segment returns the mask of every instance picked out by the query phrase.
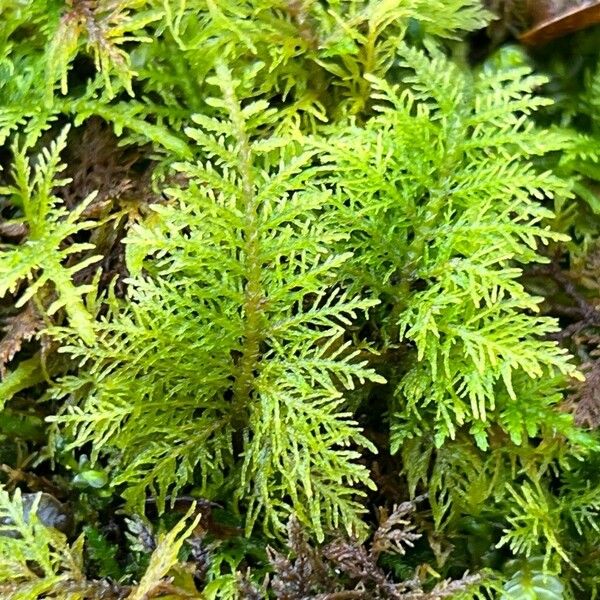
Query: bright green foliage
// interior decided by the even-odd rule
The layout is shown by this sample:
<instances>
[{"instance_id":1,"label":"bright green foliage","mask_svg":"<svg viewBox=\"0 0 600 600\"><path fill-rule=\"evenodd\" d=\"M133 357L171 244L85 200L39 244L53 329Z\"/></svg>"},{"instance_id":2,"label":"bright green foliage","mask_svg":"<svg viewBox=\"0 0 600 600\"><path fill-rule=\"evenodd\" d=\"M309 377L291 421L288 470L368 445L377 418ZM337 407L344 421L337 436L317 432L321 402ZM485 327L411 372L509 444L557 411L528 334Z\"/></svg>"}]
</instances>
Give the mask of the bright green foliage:
<instances>
[{"instance_id":1,"label":"bright green foliage","mask_svg":"<svg viewBox=\"0 0 600 600\"><path fill-rule=\"evenodd\" d=\"M118 2L82 0L62 2L37 1L26 5L8 0L0 5L5 20L0 26L0 47L7 81L0 81L0 141L18 126L27 123L27 130L35 137L46 125L46 120L60 113L73 114L77 123L94 114L112 122L119 133L125 129L130 141L150 141L181 158L189 151L180 135L164 124L179 128L194 111L211 112L204 100L209 89L205 82L217 59L225 56L243 85L243 96L278 97L286 102L275 127L297 120L315 125L331 116L364 111L371 89L363 74L383 75L391 68L397 43L405 35L408 19L418 19L421 30L444 38L458 38L459 32L483 26L487 17L478 0L440 0L372 1L337 0L325 8L320 3L291 0L255 0L216 2L212 0L122 0ZM71 87L67 78L77 56L92 59L96 70L83 87ZM134 79L143 83L143 94L136 94L132 85ZM338 92L332 96L327 92L333 76ZM20 41L22 28L29 32L27 45ZM121 92L137 97L123 102Z\"/></svg>"},{"instance_id":2,"label":"bright green foliage","mask_svg":"<svg viewBox=\"0 0 600 600\"><path fill-rule=\"evenodd\" d=\"M26 3L10 0L1 0L0 5L0 65L0 143L4 143L8 134L17 128L27 123L27 133L36 138L41 130L47 129L47 119L55 112L46 107L43 100L43 88L46 57L44 51L47 37L59 15L61 2L41 0Z\"/></svg>"},{"instance_id":3,"label":"bright green foliage","mask_svg":"<svg viewBox=\"0 0 600 600\"><path fill-rule=\"evenodd\" d=\"M511 485L507 486L515 502L514 513L507 518L509 528L499 543L499 547L508 543L516 556L522 554L529 556L536 547L540 538L545 539L545 556L549 557L553 550L564 560L568 562L569 558L557 539L560 529L556 526L559 521L559 507L555 505L554 500L546 495L542 489L537 489L526 483L521 487L521 493L517 493Z\"/></svg>"},{"instance_id":4,"label":"bright green foliage","mask_svg":"<svg viewBox=\"0 0 600 600\"><path fill-rule=\"evenodd\" d=\"M176 169L190 181L186 187L169 189L170 204L157 207L147 223L134 229L126 239L129 269L132 275L128 306L120 309L113 300L111 316L97 327L98 344L92 347L66 345L65 350L87 366L78 377L65 378L54 394L76 393L82 402L55 419L73 436L73 448L92 441L95 459L103 451L119 453L121 467L113 484L127 484L126 496L133 506L141 506L146 488L156 491L162 508L168 492L175 493L192 480L194 469L200 474L204 494L221 482L225 471L235 468L239 498L248 502L247 529L250 533L259 515L269 530L281 531L292 510L322 538L324 526L360 530L360 505L353 497L364 485L371 486L366 469L355 462L360 455L348 445L369 446L348 412L342 389L353 389L356 382L383 381L357 357L358 351L345 336L345 328L375 301L353 297L336 287L336 272L349 254L335 254L331 249L343 236L335 228L336 216L330 193L311 182L319 172L309 166L314 152L306 151L291 137L259 138L258 133L274 119L275 112L260 101L241 108L234 94L236 84L223 66L216 70L223 97L210 102L227 116L219 120L198 115L194 120L203 127L188 129L188 135L204 150L204 162L176 164ZM237 464L233 448L236 435L243 436L242 462ZM194 358L189 361L178 361L183 354Z\"/></svg>"},{"instance_id":5,"label":"bright green foliage","mask_svg":"<svg viewBox=\"0 0 600 600\"><path fill-rule=\"evenodd\" d=\"M94 339L92 317L85 308L82 296L94 288L90 285L75 286L72 280L73 274L102 258L98 256L90 256L70 266L64 264L69 256L91 249L94 245L87 243L76 243L63 246L66 239L78 232L95 226L95 221L80 221L82 213L93 199L93 195L71 212L61 206L60 199L53 194L53 189L70 181L57 178L64 167L60 162L60 153L65 146L68 129L64 129L59 138L37 156L33 172L26 155L27 147L19 148L17 144L13 145L14 165L12 173L14 185L0 188L0 194L12 195L12 203L21 209L23 216L13 221L27 225L28 235L24 245L4 247L0 257L0 297L16 292L24 279L30 283L16 303L17 308L32 298L36 298L40 304L47 303L46 313L50 316L64 307L75 331L88 343ZM52 284L52 291L48 291L48 284Z\"/></svg>"},{"instance_id":6,"label":"bright green foliage","mask_svg":"<svg viewBox=\"0 0 600 600\"><path fill-rule=\"evenodd\" d=\"M399 41L405 36L408 19L419 19L421 31L445 38L455 38L460 30L471 30L484 24L486 16L478 1L406 0L372 0L361 2L350 0L335 0L324 5L319 2L303 2L295 0L228 0L217 2L213 0L191 0L176 7L168 5L168 23L174 39L166 38L147 52L141 49L140 60L145 62L141 77L150 77L150 83L163 97L182 96L197 110L202 96L197 93L198 85L211 71L216 59L226 55L235 75L240 77L243 96L282 97L284 101L277 122L284 126L291 118L313 126L330 117L363 113L370 99L370 83L362 77L368 73L384 76L392 67ZM153 61L157 59L166 67L157 71ZM330 89L332 76L336 86Z\"/></svg>"},{"instance_id":7,"label":"bright green foliage","mask_svg":"<svg viewBox=\"0 0 600 600\"><path fill-rule=\"evenodd\" d=\"M4 141L13 130L23 126L30 140L35 140L59 114L74 114L77 123L92 115L99 115L114 123L115 129L121 132L124 126L173 152L185 153L185 147L178 136L160 125L161 114L156 114L147 100L129 104L119 102L108 110L106 106L123 91L133 97L132 78L137 75L130 56L125 49L147 44L158 32L146 30L150 24L159 25L166 12L162 2L134 0L121 2L81 0L72 1L44 0L24 3L5 0L0 4L0 55L0 141ZM93 62L95 73L86 81L79 83L73 91L68 84L68 75L78 55L84 66L86 58Z\"/></svg>"},{"instance_id":8,"label":"bright green foliage","mask_svg":"<svg viewBox=\"0 0 600 600\"><path fill-rule=\"evenodd\" d=\"M379 114L363 128L352 127L337 141L329 156L339 194L346 207L346 220L352 237L348 245L356 252L348 273L353 290L368 290L384 302L387 344L409 339L417 349L397 388L398 407L392 424L394 449L415 432L432 431L439 446L448 437L455 438L457 427L468 426L482 448L488 445L486 430L494 419L517 443L523 437L523 424L533 433L524 416L525 404L517 403L521 390L514 388L515 374L524 373L533 379L557 372L576 374L563 349L541 338L557 328L552 318L533 316L541 299L530 295L518 280L522 264L539 259L537 244L565 238L544 224L553 215L533 199L569 194L565 184L548 172L537 173L527 159L559 147L561 138L545 134L542 138L525 116L548 102L531 94L544 80L525 69L485 71L473 78L434 50L430 59L424 53L404 47L399 51L405 68L404 88L394 89L382 80L371 78ZM528 402L547 403L546 389L539 398L528 396ZM507 393L499 405L503 387Z\"/></svg>"},{"instance_id":9,"label":"bright green foliage","mask_svg":"<svg viewBox=\"0 0 600 600\"><path fill-rule=\"evenodd\" d=\"M9 600L34 600L41 597L65 600L82 600L84 590L68 592L71 583L75 589L84 579L82 557L83 537L79 537L70 547L64 534L52 528L44 526L38 519L36 514L41 496L35 500L29 512L25 513L20 492L17 490L11 500L7 491L0 487L0 596Z\"/></svg>"},{"instance_id":10,"label":"bright green foliage","mask_svg":"<svg viewBox=\"0 0 600 600\"><path fill-rule=\"evenodd\" d=\"M599 547L600 471L597 433L576 427L564 401L572 381L582 377L574 365L594 351L567 340L578 307L572 291L542 280L544 263L557 270L583 262L598 239L598 143L600 83L596 45L575 79L559 57L545 62L515 46L503 48L480 64L468 64L469 33L485 26L490 16L476 0L0 0L0 142L11 148L12 167L1 174L0 222L0 319L17 325L0 342L0 356L16 357L0 386L0 405L39 424L46 418L51 436L38 444L24 434L16 446L0 426L0 460L24 488L29 470L72 495L79 532L85 523L92 538L83 555L81 537L74 542L22 515L21 497L0 491L0 511L22 537L0 536L0 597L6 584L15 598L83 598L98 592L87 577L95 568L119 581L135 599L168 593L165 577L194 582L184 566L184 540L201 524L222 533L222 523L188 516L160 541L147 570L123 563L127 552L102 526L108 511L158 512L157 522L168 518L183 495L216 501L227 524L204 574L195 576L206 598L238 598L241 569L253 567L255 584L268 568L267 543L280 551L288 519L294 515L312 537L322 541L339 530L366 536L374 509L426 493L418 524L427 534L392 572L403 580L421 564L426 589L468 570L495 573L488 582L503 600L592 598L600 588ZM45 320L42 351L19 330L18 309L31 301ZM585 289L593 328L598 299L592 286ZM124 166L101 143L113 131L108 148L122 144ZM12 226L27 234L9 240Z\"/></svg>"},{"instance_id":11,"label":"bright green foliage","mask_svg":"<svg viewBox=\"0 0 600 600\"><path fill-rule=\"evenodd\" d=\"M105 90L109 97L114 97L115 91L111 77L116 78L129 95L133 96L132 79L136 74L131 67L130 57L122 47L126 43L148 43L152 39L143 33L145 26L161 18L163 11L152 8L152 4L158 4L148 1L130 0L117 3L111 2L71 2L69 7L62 15L50 41L46 55L46 76L51 101L54 84L59 80L61 94L67 94L67 74L72 61L82 45L81 35L85 36L85 49L92 52L96 69L101 75Z\"/></svg>"}]
</instances>

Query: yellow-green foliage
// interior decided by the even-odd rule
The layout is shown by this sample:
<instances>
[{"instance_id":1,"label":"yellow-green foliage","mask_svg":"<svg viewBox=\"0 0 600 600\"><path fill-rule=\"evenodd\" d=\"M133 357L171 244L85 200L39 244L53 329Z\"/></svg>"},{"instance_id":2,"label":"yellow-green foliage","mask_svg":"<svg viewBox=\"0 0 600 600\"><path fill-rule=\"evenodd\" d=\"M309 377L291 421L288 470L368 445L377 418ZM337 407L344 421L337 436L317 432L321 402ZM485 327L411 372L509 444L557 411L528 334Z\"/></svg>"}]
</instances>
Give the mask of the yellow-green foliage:
<instances>
[{"instance_id":1,"label":"yellow-green foliage","mask_svg":"<svg viewBox=\"0 0 600 600\"><path fill-rule=\"evenodd\" d=\"M27 146L19 147L18 140L12 146L14 161L12 173L13 184L0 188L0 193L9 197L12 204L20 208L23 216L9 223L25 225L28 232L25 244L5 247L0 255L0 297L16 292L23 280L27 280L29 284L16 303L16 307L22 306L33 297L41 304L51 292L47 284L51 283L57 297L47 304L46 312L50 316L63 307L66 311L72 325L86 342L91 343L94 337L92 317L86 309L81 296L95 288L90 285L74 286L72 279L74 274L99 260L100 256L92 255L67 267L65 263L68 257L94 248L93 244L85 243L70 244L63 248L66 239L81 231L95 227L95 222L81 220L84 210L94 197L93 193L74 210L69 211L61 205L60 198L53 194L55 188L70 181L57 178L66 165L60 163L60 154L65 146L68 128L65 128L58 139L36 157L33 170L26 154Z\"/></svg>"},{"instance_id":2,"label":"yellow-green foliage","mask_svg":"<svg viewBox=\"0 0 600 600\"><path fill-rule=\"evenodd\" d=\"M10 497L6 489L0 488L0 596L7 600L34 600L45 598L60 600L85 600L91 598L100 598L109 593L109 587L102 582L86 580L83 558L84 536L80 536L70 545L64 534L57 530L44 524L40 519L42 495L38 495L27 509L18 490ZM184 541L198 524L200 514L193 518L194 506L170 531L159 538L157 546L150 558L148 568L139 584L128 590L127 600L143 600L163 583L170 570L178 561L178 554Z\"/></svg>"},{"instance_id":3,"label":"yellow-green foliage","mask_svg":"<svg viewBox=\"0 0 600 600\"><path fill-rule=\"evenodd\" d=\"M141 507L146 487L156 491L162 508L168 492L177 493L197 473L202 479L202 493L212 493L237 460L233 447L236 436L243 436L243 459L230 482L240 500L248 501L247 532L259 516L268 530L281 531L291 511L323 537L323 526L360 530L360 503L353 499L355 484L371 485L365 468L355 463L360 454L349 446L370 446L351 417L343 392L369 380L383 382L358 354L356 346L344 339L346 327L375 301L350 296L336 286L336 273L350 254L334 252L333 245L345 235L335 229L336 216L331 194L314 182L320 171L310 167L314 155L290 136L266 138L257 135L277 114L260 101L241 108L235 95L236 85L223 65L216 71L223 98L209 101L224 112L223 118L194 117L199 126L185 131L203 151L204 160L174 165L190 181L184 188L168 188L169 204L156 207L148 222L134 228L125 240L131 280L128 307L112 302L111 315L97 326L98 343L90 348L63 336L64 349L84 365L83 374L63 379L54 395L75 394L81 401L53 419L73 438L73 448L92 441L94 459L103 451L120 453L121 468L114 482L128 485L126 495L132 506ZM192 360L177 360L185 354Z\"/></svg>"},{"instance_id":4,"label":"yellow-green foliage","mask_svg":"<svg viewBox=\"0 0 600 600\"><path fill-rule=\"evenodd\" d=\"M491 19L478 0L0 0L0 142L7 144L0 193L2 224L26 233L0 247L0 312L18 324L18 309L30 302L44 321L41 350L20 344L34 333L22 334L10 353L0 345L0 360L14 359L0 388L0 406L47 422L49 438L40 445L11 434L0 421L0 447L12 478L30 464L73 496L79 526L119 507L132 514L156 506L159 519L187 495L216 502L231 524L203 583L208 598L234 598L241 584L236 569L266 563L266 544L281 544L291 517L319 542L340 531L365 538L374 504L392 504L426 493L428 504L418 518L432 549L418 547L415 559L380 565L402 579L421 562L445 576L487 568L504 599L593 597L600 577L594 558L599 546L598 436L576 426L564 400L573 381L583 379L576 362L595 356L589 342L564 346L574 311L552 311L574 287L556 288L566 257L586 256L597 240L598 125L600 81L596 64L586 68L577 91L552 101L551 62L542 70L520 50L505 50L479 65L469 64L467 36ZM19 536L0 536L0 586L18 598L86 598L92 589L81 536L74 541L24 515L19 494L0 491L0 531L18 527ZM191 511L158 545L145 572L111 561L134 600L168 592L165 581L189 552L182 542L199 526ZM80 142L94 125L111 131L132 163L93 170L97 147ZM536 278L535 264L554 268L554 287ZM105 541L96 523L87 523L100 547ZM592 309L584 317L597 328ZM103 477L82 478L83 469Z\"/></svg>"}]
</instances>

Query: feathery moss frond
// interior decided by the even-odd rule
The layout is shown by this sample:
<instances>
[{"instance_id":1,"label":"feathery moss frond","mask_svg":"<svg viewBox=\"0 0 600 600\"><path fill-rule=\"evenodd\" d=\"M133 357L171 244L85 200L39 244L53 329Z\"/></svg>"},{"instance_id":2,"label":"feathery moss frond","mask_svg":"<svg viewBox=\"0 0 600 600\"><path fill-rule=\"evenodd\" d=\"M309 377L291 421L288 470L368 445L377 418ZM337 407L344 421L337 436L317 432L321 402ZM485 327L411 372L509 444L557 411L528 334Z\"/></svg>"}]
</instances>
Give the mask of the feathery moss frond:
<instances>
[{"instance_id":1,"label":"feathery moss frond","mask_svg":"<svg viewBox=\"0 0 600 600\"><path fill-rule=\"evenodd\" d=\"M314 154L292 138L263 138L259 133L275 114L262 102L241 107L234 94L237 84L222 65L214 80L224 95L209 102L229 117L218 122L197 118L203 129L189 129L188 134L204 150L205 160L174 165L188 184L167 190L171 201L156 208L147 223L133 227L126 241L131 274L128 307L111 300L111 313L97 325L97 343L91 349L64 337L65 350L86 365L87 376L66 377L54 395L70 394L79 400L54 420L73 435L72 448L94 441L94 455L118 452L120 466L113 483L128 485L125 495L133 506L141 506L146 488L156 493L162 508L169 490L174 494L197 475L206 491L228 470L239 468L238 500L248 504L247 531L251 531L259 515L267 530L280 532L292 510L322 538L324 529L342 524L351 531L359 530L361 506L355 498L370 483L366 469L357 463L358 447L370 446L346 408L343 392L361 381L383 381L357 355L345 333L347 325L377 302L352 296L336 288L336 274L349 255L332 253L331 248L342 236L336 232L331 193L312 182L320 172L311 165ZM244 450L233 450L241 441ZM195 357L183 362L181 356Z\"/></svg>"},{"instance_id":2,"label":"feathery moss frond","mask_svg":"<svg viewBox=\"0 0 600 600\"><path fill-rule=\"evenodd\" d=\"M24 279L30 283L17 301L16 306L22 306L33 297L46 304L46 313L51 315L64 308L75 331L89 344L93 339L93 319L85 307L82 296L94 288L90 285L74 285L73 275L102 257L93 255L82 259L69 266L65 264L68 257L94 248L93 244L83 242L66 244L66 240L78 232L95 227L96 223L90 220L84 221L80 220L86 207L93 199L94 195L90 196L74 210L67 211L53 192L54 188L65 184L69 180L59 179L59 174L65 167L60 161L60 153L65 147L68 128L54 142L37 156L33 170L27 157L27 146L13 146L14 160L13 185L1 188L0 193L11 195L13 203L21 209L23 217L15 219L14 223L23 223L28 229L28 239L22 246L5 246L0 256L0 297L17 293ZM52 290L47 290L47 284L51 284Z\"/></svg>"}]
</instances>

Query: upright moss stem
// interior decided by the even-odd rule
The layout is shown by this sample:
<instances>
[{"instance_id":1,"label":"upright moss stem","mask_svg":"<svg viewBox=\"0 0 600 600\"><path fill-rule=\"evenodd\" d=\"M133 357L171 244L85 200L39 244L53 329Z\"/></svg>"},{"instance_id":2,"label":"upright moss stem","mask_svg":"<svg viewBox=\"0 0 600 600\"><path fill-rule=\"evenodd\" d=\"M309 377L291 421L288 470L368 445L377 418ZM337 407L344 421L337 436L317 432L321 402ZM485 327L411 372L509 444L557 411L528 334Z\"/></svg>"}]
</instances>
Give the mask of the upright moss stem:
<instances>
[{"instance_id":1,"label":"upright moss stem","mask_svg":"<svg viewBox=\"0 0 600 600\"><path fill-rule=\"evenodd\" d=\"M258 208L256 200L251 145L246 131L245 124L234 90L234 85L229 72L223 65L219 65L217 72L220 80L224 83L223 88L224 98L230 109L231 117L238 139L239 173L242 180L242 202L244 215L243 242L242 247L244 270L246 278L242 310L244 321L242 352L233 388L234 398L234 406L232 412L232 422L237 430L246 426L248 418L248 408L252 395L256 370L259 362L260 344L263 338L263 315L264 293L261 280L262 267L258 221Z\"/></svg>"}]
</instances>

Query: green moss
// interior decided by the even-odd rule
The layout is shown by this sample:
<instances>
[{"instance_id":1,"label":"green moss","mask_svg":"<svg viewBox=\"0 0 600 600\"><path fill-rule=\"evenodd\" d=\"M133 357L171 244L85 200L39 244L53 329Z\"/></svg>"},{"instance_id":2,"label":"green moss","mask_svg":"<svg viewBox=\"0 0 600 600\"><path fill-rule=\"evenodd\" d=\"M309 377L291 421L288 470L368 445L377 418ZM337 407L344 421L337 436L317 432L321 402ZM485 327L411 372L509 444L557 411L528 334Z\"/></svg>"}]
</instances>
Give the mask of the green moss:
<instances>
[{"instance_id":1,"label":"green moss","mask_svg":"<svg viewBox=\"0 0 600 600\"><path fill-rule=\"evenodd\" d=\"M0 596L13 599L113 597L288 597L307 564L319 594L356 592L361 585L393 598L444 588L462 598L592 598L597 593L600 496L597 393L598 357L598 149L600 116L597 29L571 37L582 57L560 41L542 55L510 43L473 66L466 60L490 18L479 0L331 1L264 0L0 1L0 163L0 317L8 324L0 345L0 447L7 462L0 495ZM414 550L379 546L392 530L375 533L375 510L425 495L414 517L423 534ZM73 515L78 536L68 537L26 513L20 492L55 494ZM398 518L412 544L412 524ZM410 574L417 572L420 584L410 589Z\"/></svg>"}]
</instances>

